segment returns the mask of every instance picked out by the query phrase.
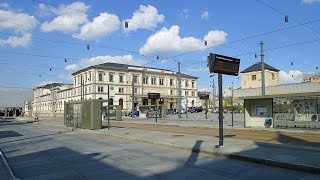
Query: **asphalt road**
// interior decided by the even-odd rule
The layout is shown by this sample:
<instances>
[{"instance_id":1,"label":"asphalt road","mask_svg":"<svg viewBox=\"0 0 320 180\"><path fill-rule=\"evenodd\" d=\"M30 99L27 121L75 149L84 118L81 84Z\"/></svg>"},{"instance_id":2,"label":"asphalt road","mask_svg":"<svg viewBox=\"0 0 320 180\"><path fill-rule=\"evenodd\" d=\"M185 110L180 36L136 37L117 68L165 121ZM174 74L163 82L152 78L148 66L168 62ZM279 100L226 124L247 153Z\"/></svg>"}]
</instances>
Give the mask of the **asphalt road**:
<instances>
[{"instance_id":1,"label":"asphalt road","mask_svg":"<svg viewBox=\"0 0 320 180\"><path fill-rule=\"evenodd\" d=\"M133 179L241 179L298 179L319 178L317 176L295 171L277 168L239 161L192 153L185 151L146 144L121 140L99 135L93 135L89 133L81 131L71 131L65 128L58 129L35 123L17 123L12 121L0 126L0 147L4 152L7 157L10 164L18 178L23 179ZM194 146L201 146L201 142L196 142Z\"/></svg>"}]
</instances>

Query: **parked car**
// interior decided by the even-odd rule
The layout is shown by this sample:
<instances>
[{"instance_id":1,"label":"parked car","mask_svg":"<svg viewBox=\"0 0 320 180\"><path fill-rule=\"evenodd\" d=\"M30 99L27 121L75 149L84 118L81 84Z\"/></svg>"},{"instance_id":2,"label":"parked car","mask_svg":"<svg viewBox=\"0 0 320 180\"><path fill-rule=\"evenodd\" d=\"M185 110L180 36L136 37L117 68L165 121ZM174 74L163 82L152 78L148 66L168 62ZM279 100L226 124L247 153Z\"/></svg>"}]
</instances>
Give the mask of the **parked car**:
<instances>
[{"instance_id":1,"label":"parked car","mask_svg":"<svg viewBox=\"0 0 320 180\"><path fill-rule=\"evenodd\" d=\"M190 112L192 113L196 113L204 111L203 110L203 108L201 107L192 107Z\"/></svg>"},{"instance_id":2,"label":"parked car","mask_svg":"<svg viewBox=\"0 0 320 180\"><path fill-rule=\"evenodd\" d=\"M128 116L130 117L134 116L132 117L139 117L139 111L133 111L133 113L131 112L128 113Z\"/></svg>"},{"instance_id":3,"label":"parked car","mask_svg":"<svg viewBox=\"0 0 320 180\"><path fill-rule=\"evenodd\" d=\"M166 115L174 114L175 113L173 109L166 109Z\"/></svg>"}]
</instances>

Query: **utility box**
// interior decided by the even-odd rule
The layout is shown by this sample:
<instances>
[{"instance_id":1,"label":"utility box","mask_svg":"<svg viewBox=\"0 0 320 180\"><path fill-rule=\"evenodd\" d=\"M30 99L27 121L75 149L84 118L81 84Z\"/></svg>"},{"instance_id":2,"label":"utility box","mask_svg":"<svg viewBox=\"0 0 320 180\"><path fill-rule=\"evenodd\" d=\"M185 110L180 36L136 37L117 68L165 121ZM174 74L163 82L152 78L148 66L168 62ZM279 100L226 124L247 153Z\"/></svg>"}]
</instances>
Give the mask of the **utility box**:
<instances>
[{"instance_id":1,"label":"utility box","mask_svg":"<svg viewBox=\"0 0 320 180\"><path fill-rule=\"evenodd\" d=\"M103 128L102 127L102 105L103 101L101 100L86 100L84 101L70 102L66 102L64 108L65 106L64 113L64 124L68 127L73 127L78 128L89 129L94 130Z\"/></svg>"}]
</instances>

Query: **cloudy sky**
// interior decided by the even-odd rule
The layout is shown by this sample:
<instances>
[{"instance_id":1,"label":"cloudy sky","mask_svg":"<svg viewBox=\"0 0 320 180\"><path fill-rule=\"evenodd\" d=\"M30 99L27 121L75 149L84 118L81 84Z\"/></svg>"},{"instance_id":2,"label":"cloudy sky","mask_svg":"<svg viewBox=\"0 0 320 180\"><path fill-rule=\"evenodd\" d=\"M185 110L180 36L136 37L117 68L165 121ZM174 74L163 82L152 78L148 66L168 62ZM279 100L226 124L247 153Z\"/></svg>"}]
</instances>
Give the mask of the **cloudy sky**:
<instances>
[{"instance_id":1,"label":"cloudy sky","mask_svg":"<svg viewBox=\"0 0 320 180\"><path fill-rule=\"evenodd\" d=\"M181 71L185 73L199 77L198 84L201 90L210 90L210 75L206 66L206 57L210 52L240 58L241 60L240 71L259 61L260 41L264 41L265 57L265 62L280 70L281 83L289 83L300 82L304 73L318 73L320 64L320 0L249 0L243 1L219 0L204 0L199 3L189 0L179 2L174 2L167 0L135 1L129 0L119 1L89 0L85 1L21 0L0 1L0 80L1 86L12 87L31 87L48 82L72 82L69 75L79 69L92 65L107 62L115 62L154 67L159 67L177 71L177 62L181 61ZM224 87L232 84L239 86L239 78L232 76L224 76ZM284 21L286 15L289 16L289 22ZM128 22L128 28L125 28L125 22Z\"/></svg>"}]
</instances>

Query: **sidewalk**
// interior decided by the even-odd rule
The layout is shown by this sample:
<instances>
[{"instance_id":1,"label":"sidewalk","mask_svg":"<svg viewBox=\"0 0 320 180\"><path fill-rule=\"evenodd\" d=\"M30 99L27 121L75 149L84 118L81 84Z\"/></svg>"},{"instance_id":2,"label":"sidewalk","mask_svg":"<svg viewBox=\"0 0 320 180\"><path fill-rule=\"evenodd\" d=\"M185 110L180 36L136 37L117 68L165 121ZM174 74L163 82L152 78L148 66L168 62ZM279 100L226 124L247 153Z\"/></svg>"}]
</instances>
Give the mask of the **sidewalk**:
<instances>
[{"instance_id":1,"label":"sidewalk","mask_svg":"<svg viewBox=\"0 0 320 180\"><path fill-rule=\"evenodd\" d=\"M76 129L81 133L86 134L92 134L104 136L109 136L126 140L134 141L170 147L196 152L210 154L223 157L248 161L268 165L290 169L312 173L320 174L320 148L302 146L281 144L264 143L245 140L239 140L228 138L224 138L224 147L218 147L219 142L219 138L215 137L199 136L151 131L126 128L121 128L111 127L111 129L91 130ZM59 128L66 128L60 121L44 120L39 123L49 126Z\"/></svg>"}]
</instances>

